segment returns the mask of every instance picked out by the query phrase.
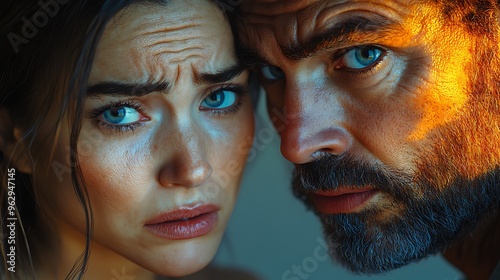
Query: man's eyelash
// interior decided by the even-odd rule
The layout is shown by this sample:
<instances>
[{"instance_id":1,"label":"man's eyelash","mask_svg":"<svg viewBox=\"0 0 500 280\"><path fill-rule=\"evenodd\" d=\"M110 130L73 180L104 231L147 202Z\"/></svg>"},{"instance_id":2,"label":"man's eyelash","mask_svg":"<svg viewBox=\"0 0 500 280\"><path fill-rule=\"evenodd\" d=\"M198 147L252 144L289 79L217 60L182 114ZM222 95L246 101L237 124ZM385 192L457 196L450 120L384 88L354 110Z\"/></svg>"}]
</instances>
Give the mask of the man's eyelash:
<instances>
[{"instance_id":1,"label":"man's eyelash","mask_svg":"<svg viewBox=\"0 0 500 280\"><path fill-rule=\"evenodd\" d=\"M370 72L374 72L379 65L383 62L387 55L387 51L383 48L376 45L365 45L368 46L372 46L378 48L383 51L380 57L372 64L362 69L354 70L350 70L349 68L345 67L335 67L334 69L343 71L353 75L362 75L366 74ZM335 52L331 57L332 61L335 63L339 63L343 57L345 55L350 51L356 48L362 47L364 46L354 46L347 48L341 49Z\"/></svg>"}]
</instances>

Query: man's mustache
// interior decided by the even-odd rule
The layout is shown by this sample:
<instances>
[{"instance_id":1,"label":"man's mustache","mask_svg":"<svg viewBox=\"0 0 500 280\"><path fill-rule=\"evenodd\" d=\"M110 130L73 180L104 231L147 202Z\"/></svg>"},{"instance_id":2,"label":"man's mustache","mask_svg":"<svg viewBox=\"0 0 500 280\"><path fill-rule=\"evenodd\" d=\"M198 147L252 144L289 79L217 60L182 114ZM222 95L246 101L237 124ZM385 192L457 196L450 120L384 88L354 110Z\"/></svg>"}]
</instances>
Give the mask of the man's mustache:
<instances>
[{"instance_id":1,"label":"man's mustache","mask_svg":"<svg viewBox=\"0 0 500 280\"><path fill-rule=\"evenodd\" d=\"M356 188L360 188L371 187L389 193L397 199L405 200L412 191L411 188L414 184L412 176L401 171L395 170L379 164L370 164L346 155L342 156L326 155L316 160L307 164L296 165L293 182L294 190L302 193L337 190L339 187Z\"/></svg>"}]
</instances>

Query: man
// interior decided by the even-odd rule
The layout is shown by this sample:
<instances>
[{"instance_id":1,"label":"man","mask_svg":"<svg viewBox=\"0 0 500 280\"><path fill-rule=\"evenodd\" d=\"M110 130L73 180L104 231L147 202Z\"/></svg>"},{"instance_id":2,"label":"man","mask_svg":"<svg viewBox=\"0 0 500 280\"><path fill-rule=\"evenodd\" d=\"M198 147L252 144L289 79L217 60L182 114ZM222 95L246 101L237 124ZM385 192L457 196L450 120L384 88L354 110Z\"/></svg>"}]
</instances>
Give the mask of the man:
<instances>
[{"instance_id":1,"label":"man","mask_svg":"<svg viewBox=\"0 0 500 280\"><path fill-rule=\"evenodd\" d=\"M376 273L391 270L440 252L471 279L489 279L500 258L500 26L500 2L483 0L294 0L248 0L239 7L235 30L240 37L243 59L260 72L261 82L267 93L269 111L273 122L281 137L281 154L296 165L293 184L294 193L316 212L322 222L333 258L355 272Z\"/></svg>"}]
</instances>

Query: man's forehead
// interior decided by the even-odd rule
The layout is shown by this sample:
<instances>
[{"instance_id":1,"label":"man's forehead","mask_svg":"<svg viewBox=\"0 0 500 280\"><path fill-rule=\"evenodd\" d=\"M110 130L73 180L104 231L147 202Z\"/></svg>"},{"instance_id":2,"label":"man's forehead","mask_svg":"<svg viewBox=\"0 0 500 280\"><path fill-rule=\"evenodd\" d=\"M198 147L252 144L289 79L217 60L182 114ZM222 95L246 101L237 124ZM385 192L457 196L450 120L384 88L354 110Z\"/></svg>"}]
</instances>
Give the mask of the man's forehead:
<instances>
[{"instance_id":1,"label":"man's forehead","mask_svg":"<svg viewBox=\"0 0 500 280\"><path fill-rule=\"evenodd\" d=\"M323 0L298 0L294 1L272 0L248 0L243 2L242 6L242 10L247 14L251 14L272 16L289 13L295 12L302 9L319 4ZM332 4L349 1L350 0L333 0L329 2L333 3Z\"/></svg>"},{"instance_id":2,"label":"man's forehead","mask_svg":"<svg viewBox=\"0 0 500 280\"><path fill-rule=\"evenodd\" d=\"M241 10L246 17L259 17L263 18L268 17L276 17L295 14L298 15L309 12L327 9L332 10L336 9L341 10L355 6L370 9L370 7L381 6L389 10L398 10L406 6L414 4L416 2L431 2L429 1L403 0L296 0L292 1L286 0L249 0L242 3Z\"/></svg>"},{"instance_id":3,"label":"man's forehead","mask_svg":"<svg viewBox=\"0 0 500 280\"><path fill-rule=\"evenodd\" d=\"M255 0L246 2L241 8L241 15L244 20L240 21L241 32L239 34L242 44L253 50L260 40L255 41L256 37L268 36L275 39L277 44L286 52L298 46L310 44L320 44L323 38L334 36L340 41L356 33L358 37L368 40L373 36L377 37L383 34L395 37L403 25L405 18L412 17L410 10L417 2L424 3L429 1L415 0L308 0L289 1L281 0L272 2L268 0ZM387 33L390 28L394 31ZM266 40L268 45L271 40Z\"/></svg>"}]
</instances>

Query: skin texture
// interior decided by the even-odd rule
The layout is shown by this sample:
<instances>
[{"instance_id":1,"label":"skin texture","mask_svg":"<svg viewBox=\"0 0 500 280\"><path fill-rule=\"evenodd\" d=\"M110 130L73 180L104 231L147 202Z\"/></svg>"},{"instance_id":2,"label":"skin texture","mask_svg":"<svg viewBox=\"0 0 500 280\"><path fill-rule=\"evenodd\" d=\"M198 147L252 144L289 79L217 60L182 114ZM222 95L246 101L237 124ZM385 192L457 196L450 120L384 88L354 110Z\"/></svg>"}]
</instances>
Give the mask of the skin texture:
<instances>
[{"instance_id":1,"label":"skin texture","mask_svg":"<svg viewBox=\"0 0 500 280\"><path fill-rule=\"evenodd\" d=\"M499 60L498 49L498 8L488 1L392 1L268 1L258 0L244 2L238 27L243 57L261 73L261 81L267 92L268 108L271 118L281 137L281 151L285 158L297 165L293 192L308 205L312 205L311 194L320 190L376 188L378 192L352 214L324 215L318 212L332 247L332 255L355 272L375 273L393 269L443 250L451 243L469 242L463 236L473 233L479 219L488 224L498 223L499 192L500 132L498 81ZM455 257L454 263L482 264L463 271L474 279L487 279L499 259L498 253L484 253L474 254L448 254ZM489 234L479 233L492 252L499 252L494 236L499 233L490 227ZM380 55L360 67L353 54L355 50L361 50L361 58L369 51Z\"/></svg>"},{"instance_id":2,"label":"skin texture","mask_svg":"<svg viewBox=\"0 0 500 280\"><path fill-rule=\"evenodd\" d=\"M97 47L97 54L90 73L89 86L112 82L145 84L167 82L168 86L145 95L143 90L136 96L94 94L86 99L84 117L78 143L78 157L94 218L94 231L91 256L85 279L110 279L123 272L138 279L153 279L155 274L181 276L196 272L208 264L216 252L235 202L243 168L253 135L253 110L248 94L235 94L234 86L246 88L248 77L247 70L221 82L206 82L196 78L202 73L214 74L238 64L233 45L233 40L228 22L211 1L171 1L168 5L138 4L130 6L116 15L108 25ZM69 126L64 122L60 124L53 150L47 149L34 157L38 159L32 173L42 209L54 227L59 250L46 248L42 251L55 258L37 260L43 279L63 279L84 249L85 222L82 209L73 191L69 170ZM184 207L191 207L205 204L214 204L220 208L216 227L204 236L183 240L171 240L154 235L143 227L146 223L160 214ZM133 129L112 126L101 108L110 104L118 108L128 107L126 123L134 123ZM224 93L227 100L235 99L223 108L208 108L205 102L217 91Z\"/></svg>"}]
</instances>

